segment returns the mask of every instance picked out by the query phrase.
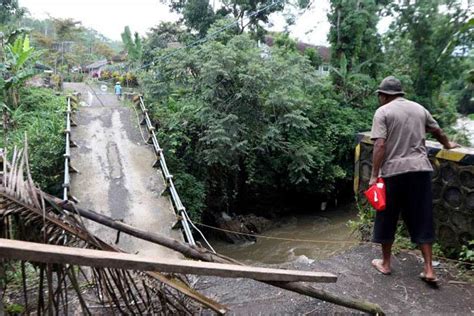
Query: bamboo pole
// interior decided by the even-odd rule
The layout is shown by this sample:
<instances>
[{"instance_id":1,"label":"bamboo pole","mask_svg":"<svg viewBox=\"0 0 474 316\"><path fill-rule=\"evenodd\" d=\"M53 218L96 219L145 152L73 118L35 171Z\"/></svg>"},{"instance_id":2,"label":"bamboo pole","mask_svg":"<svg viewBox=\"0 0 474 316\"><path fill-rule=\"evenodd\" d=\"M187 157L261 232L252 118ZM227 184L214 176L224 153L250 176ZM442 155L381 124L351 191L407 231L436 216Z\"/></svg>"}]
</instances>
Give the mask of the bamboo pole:
<instances>
[{"instance_id":1,"label":"bamboo pole","mask_svg":"<svg viewBox=\"0 0 474 316\"><path fill-rule=\"evenodd\" d=\"M144 231L138 228L116 221L109 217L97 213L91 210L87 210L77 207L72 203L63 201L53 196L43 193L46 200L63 208L71 212L76 213L88 219L128 234L135 237L155 243L174 250L181 253L186 257L198 260L221 263L230 263L244 265L236 260L217 254L211 252L204 248L196 246L192 246L165 236L150 232ZM259 281L267 284L332 303L342 306L376 315L386 315L379 305L369 302L352 298L342 297L326 291L318 289L301 282L267 282Z\"/></svg>"},{"instance_id":2,"label":"bamboo pole","mask_svg":"<svg viewBox=\"0 0 474 316\"><path fill-rule=\"evenodd\" d=\"M67 264L124 270L155 271L172 273L206 275L230 278L245 278L275 282L285 281L290 282L296 281L330 283L336 282L337 276L331 273L259 267L246 266L226 263L213 263L200 261L169 258L157 258L119 252L80 248L5 239L0 238L0 258L47 263L48 268L54 264ZM57 305L59 301L51 290L51 298ZM117 279L127 279L117 275Z\"/></svg>"}]
</instances>

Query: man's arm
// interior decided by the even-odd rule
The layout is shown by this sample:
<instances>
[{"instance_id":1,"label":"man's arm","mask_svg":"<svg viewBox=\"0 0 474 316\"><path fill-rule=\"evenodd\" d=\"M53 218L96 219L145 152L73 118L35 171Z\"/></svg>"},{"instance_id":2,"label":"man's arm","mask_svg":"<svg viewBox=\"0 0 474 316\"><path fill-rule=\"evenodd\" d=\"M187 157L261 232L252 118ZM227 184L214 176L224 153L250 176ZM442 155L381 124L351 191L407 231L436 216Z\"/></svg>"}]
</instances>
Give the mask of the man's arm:
<instances>
[{"instance_id":1,"label":"man's arm","mask_svg":"<svg viewBox=\"0 0 474 316\"><path fill-rule=\"evenodd\" d=\"M379 175L379 173L385 154L385 139L381 138L377 138L375 141L373 151L372 166L372 170L371 177L369 182L369 186L375 184Z\"/></svg>"},{"instance_id":2,"label":"man's arm","mask_svg":"<svg viewBox=\"0 0 474 316\"><path fill-rule=\"evenodd\" d=\"M448 137L446 135L442 129L438 127L433 127L435 128L427 128L427 132L431 133L439 143L441 143L445 149L451 149L455 148L460 147L460 145L454 142L449 141Z\"/></svg>"}]
</instances>

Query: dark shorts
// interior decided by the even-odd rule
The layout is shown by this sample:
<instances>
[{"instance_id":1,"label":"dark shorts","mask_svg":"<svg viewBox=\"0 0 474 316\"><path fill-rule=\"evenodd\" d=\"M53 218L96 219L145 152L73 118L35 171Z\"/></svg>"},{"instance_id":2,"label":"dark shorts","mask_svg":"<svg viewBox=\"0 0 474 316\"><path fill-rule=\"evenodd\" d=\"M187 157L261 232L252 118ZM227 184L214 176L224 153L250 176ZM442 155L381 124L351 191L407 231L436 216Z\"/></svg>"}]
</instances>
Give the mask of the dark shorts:
<instances>
[{"instance_id":1,"label":"dark shorts","mask_svg":"<svg viewBox=\"0 0 474 316\"><path fill-rule=\"evenodd\" d=\"M434 234L433 217L431 179L431 172L411 172L403 174L385 178L384 179L386 186L386 209L382 211L377 211L375 219L373 242L380 243L393 243L400 212L405 223L413 243L421 244L426 243L432 243L435 238Z\"/></svg>"}]
</instances>

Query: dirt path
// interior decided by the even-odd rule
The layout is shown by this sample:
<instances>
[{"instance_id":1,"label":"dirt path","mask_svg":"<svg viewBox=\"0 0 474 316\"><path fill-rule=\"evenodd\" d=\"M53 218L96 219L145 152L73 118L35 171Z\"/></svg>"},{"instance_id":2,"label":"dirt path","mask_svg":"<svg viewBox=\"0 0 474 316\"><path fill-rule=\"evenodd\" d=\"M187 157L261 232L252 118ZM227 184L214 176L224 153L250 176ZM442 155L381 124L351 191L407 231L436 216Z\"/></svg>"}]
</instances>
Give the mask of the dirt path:
<instances>
[{"instance_id":1,"label":"dirt path","mask_svg":"<svg viewBox=\"0 0 474 316\"><path fill-rule=\"evenodd\" d=\"M83 104L73 118L78 126L72 129L72 139L79 146L71 150L71 165L79 170L79 174L73 174L71 184L72 193L80 201L79 205L84 208L88 208L148 231L157 232L173 238L183 240L180 231L170 229L176 218L168 196L160 194L167 188L159 170L152 168L155 158L154 154L141 136L135 112L119 102L113 94L104 94L99 91L94 94L89 86L71 83L65 84L65 88L81 92ZM133 239L122 233L118 246L129 252L150 256L169 257L180 257L175 252L148 242ZM114 243L117 232L91 223L91 230L109 243Z\"/></svg>"},{"instance_id":2,"label":"dirt path","mask_svg":"<svg viewBox=\"0 0 474 316\"><path fill-rule=\"evenodd\" d=\"M334 284L321 285L315 284L316 288L322 288L333 293L367 300L380 305L388 315L466 315L474 313L474 284L452 284L448 282L454 278L443 263L437 271L442 280L440 289L433 289L421 281L417 276L423 268L418 257L412 254L402 253L394 258L393 272L392 276L384 276L375 271L370 265L371 260L380 255L378 247L369 244L356 247L350 250L326 260L316 261L312 263L295 262L277 266L281 267L306 270L332 272L338 274L338 281ZM355 311L276 288L254 281L243 279L227 279L212 277L200 277L196 285L197 289L231 308L230 315L301 315L342 314L355 313Z\"/></svg>"}]
</instances>

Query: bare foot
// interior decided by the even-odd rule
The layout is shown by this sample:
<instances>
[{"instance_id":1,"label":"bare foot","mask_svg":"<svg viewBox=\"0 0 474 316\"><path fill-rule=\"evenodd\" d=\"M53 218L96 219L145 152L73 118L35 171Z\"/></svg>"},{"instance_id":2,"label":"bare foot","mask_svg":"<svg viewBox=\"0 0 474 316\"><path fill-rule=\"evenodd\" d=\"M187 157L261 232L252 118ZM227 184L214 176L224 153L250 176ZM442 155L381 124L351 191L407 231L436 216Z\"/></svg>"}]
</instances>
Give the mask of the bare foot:
<instances>
[{"instance_id":1,"label":"bare foot","mask_svg":"<svg viewBox=\"0 0 474 316\"><path fill-rule=\"evenodd\" d=\"M376 270L384 275L389 275L391 274L391 270L390 267L387 267L383 265L383 260L381 259L374 259L371 264Z\"/></svg>"}]
</instances>

